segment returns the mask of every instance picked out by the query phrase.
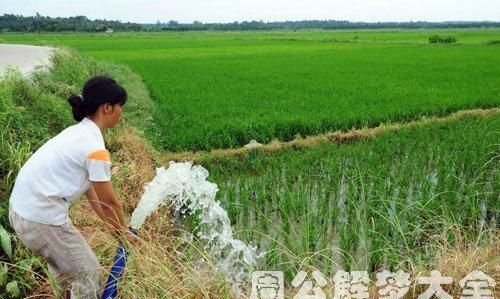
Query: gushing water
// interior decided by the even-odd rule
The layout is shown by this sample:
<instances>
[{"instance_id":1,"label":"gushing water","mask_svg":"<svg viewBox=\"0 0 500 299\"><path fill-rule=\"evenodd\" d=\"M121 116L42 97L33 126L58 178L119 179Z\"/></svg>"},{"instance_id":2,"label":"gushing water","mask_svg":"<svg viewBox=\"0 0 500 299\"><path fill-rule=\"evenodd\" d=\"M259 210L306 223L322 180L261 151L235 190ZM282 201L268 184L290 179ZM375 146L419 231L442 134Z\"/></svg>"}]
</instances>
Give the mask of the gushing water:
<instances>
[{"instance_id":1,"label":"gushing water","mask_svg":"<svg viewBox=\"0 0 500 299\"><path fill-rule=\"evenodd\" d=\"M191 213L199 217L198 236L204 243L205 248L217 263L218 270L223 272L228 280L234 287L239 288L243 282L248 282L250 270L254 268L262 254L257 254L256 249L233 237L233 233L227 213L215 199L218 189L217 185L206 180L209 174L207 170L200 166L192 166L191 162L178 163L170 162L168 170L163 167L157 168L155 178L145 186L145 191L137 207L132 214L131 226L136 229L140 228L148 216L162 205L166 204L172 207L174 211L182 213Z\"/></svg>"}]
</instances>

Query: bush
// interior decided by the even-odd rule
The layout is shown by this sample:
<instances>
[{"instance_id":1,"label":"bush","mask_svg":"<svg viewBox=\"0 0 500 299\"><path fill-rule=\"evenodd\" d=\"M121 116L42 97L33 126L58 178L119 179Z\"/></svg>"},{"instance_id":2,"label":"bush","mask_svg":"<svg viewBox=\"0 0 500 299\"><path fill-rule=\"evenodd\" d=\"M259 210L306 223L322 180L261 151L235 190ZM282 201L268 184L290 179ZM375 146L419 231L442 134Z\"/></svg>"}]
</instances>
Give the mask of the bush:
<instances>
[{"instance_id":1,"label":"bush","mask_svg":"<svg viewBox=\"0 0 500 299\"><path fill-rule=\"evenodd\" d=\"M451 36L442 37L438 35L434 35L430 37L429 38L429 43L443 43L447 44L456 43L457 41L457 39L455 37Z\"/></svg>"}]
</instances>

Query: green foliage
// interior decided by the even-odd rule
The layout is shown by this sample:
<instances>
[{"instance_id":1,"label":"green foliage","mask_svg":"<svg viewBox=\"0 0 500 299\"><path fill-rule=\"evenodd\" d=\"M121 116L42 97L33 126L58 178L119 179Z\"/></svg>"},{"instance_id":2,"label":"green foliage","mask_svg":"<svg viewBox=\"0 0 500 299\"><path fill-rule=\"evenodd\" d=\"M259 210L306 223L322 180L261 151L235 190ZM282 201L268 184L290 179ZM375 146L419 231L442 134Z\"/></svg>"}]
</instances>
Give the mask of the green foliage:
<instances>
[{"instance_id":1,"label":"green foliage","mask_svg":"<svg viewBox=\"0 0 500 299\"><path fill-rule=\"evenodd\" d=\"M496 22L381 22L372 23L360 22L353 22L342 20L310 20L277 22L249 21L225 23L210 23L204 24L198 20L191 23L183 23L173 20L163 23L159 21L150 24L124 23L119 21L99 20L91 20L84 16L77 16L65 18L53 18L39 15L37 12L35 16L22 16L10 14L5 14L0 17L0 27L4 31L26 31L30 32L37 31L76 31L99 32L104 31L108 28L126 31L133 31L147 30L151 31L168 30L182 31L193 30L262 30L285 29L293 28L293 32L297 29L311 28L334 29L349 29L358 28L363 29L370 28L374 29L383 28L449 28L458 27L463 28L486 27L500 27L500 23Z\"/></svg>"},{"instance_id":2,"label":"green foliage","mask_svg":"<svg viewBox=\"0 0 500 299\"><path fill-rule=\"evenodd\" d=\"M389 32L373 31L286 31L234 33L128 34L115 35L111 38L100 35L42 35L4 36L7 41L42 44L68 45L99 59L125 64L144 78L158 107L144 119L154 118L153 122L142 126L153 143L158 147L169 151L206 150L241 146L254 139L261 143L267 143L274 139L291 140L298 134L304 136L356 127L375 126L383 122L412 120L426 115L446 115L454 111L476 107L488 108L500 105L497 88L500 84L499 70L490 66L500 64L500 57L496 49L483 43L498 36L498 30L465 30L411 31L397 30ZM462 44L452 47L436 47L425 44L431 34L458 37ZM339 42L324 43L325 39L334 39ZM85 65L78 64L78 68L86 69ZM358 36L358 40L353 43L353 36Z\"/></svg>"},{"instance_id":3,"label":"green foliage","mask_svg":"<svg viewBox=\"0 0 500 299\"><path fill-rule=\"evenodd\" d=\"M77 16L66 18L56 17L58 18L53 18L36 13L37 15L24 17L19 15L7 14L0 16L0 27L2 30L27 32L48 31L76 31L99 32L104 32L109 28L113 28L116 30L128 31L129 30L140 30L143 28L140 24L127 22L126 24L119 21L99 20L91 20L84 16Z\"/></svg>"},{"instance_id":4,"label":"green foliage","mask_svg":"<svg viewBox=\"0 0 500 299\"><path fill-rule=\"evenodd\" d=\"M3 226L0 225L0 244L3 251L7 256L10 259L12 259L12 250L11 237L9 233L5 230Z\"/></svg>"},{"instance_id":5,"label":"green foliage","mask_svg":"<svg viewBox=\"0 0 500 299\"><path fill-rule=\"evenodd\" d=\"M450 36L443 37L438 35L434 35L430 37L429 38L429 43L442 43L447 44L456 43L457 41L458 40L454 37Z\"/></svg>"},{"instance_id":6,"label":"green foliage","mask_svg":"<svg viewBox=\"0 0 500 299\"><path fill-rule=\"evenodd\" d=\"M0 293L8 294L9 298L20 298L21 294L25 294L32 290L35 284L36 271L41 271L42 262L37 257L27 251L21 246L19 246L19 242L15 235L10 233L0 226L0 240L2 248L0 251ZM12 248L16 248L14 253Z\"/></svg>"},{"instance_id":7,"label":"green foliage","mask_svg":"<svg viewBox=\"0 0 500 299\"><path fill-rule=\"evenodd\" d=\"M21 291L18 285L18 282L16 281L10 281L6 286L6 291L7 295L11 298L19 298L21 294Z\"/></svg>"},{"instance_id":8,"label":"green foliage","mask_svg":"<svg viewBox=\"0 0 500 299\"><path fill-rule=\"evenodd\" d=\"M35 282L34 277L37 272L41 272L42 263L23 248L16 240L8 220L8 201L17 173L32 153L47 140L75 122L71 116L70 107L66 100L70 94L79 92L85 81L92 76L104 74L114 77L128 90L129 98L124 113L124 118L134 124L141 122L143 126L147 126L153 102L149 98L147 90L138 76L125 67L109 64L105 64L91 58L81 56L72 50L59 50L52 59L53 64L50 73L39 71L34 73L31 80L23 77L17 70L10 70L0 82L0 246L0 292L4 292L12 298L19 298L19 294L27 294L32 288Z\"/></svg>"},{"instance_id":9,"label":"green foliage","mask_svg":"<svg viewBox=\"0 0 500 299\"><path fill-rule=\"evenodd\" d=\"M0 286L2 286L6 285L7 281L9 268L8 268L7 264L0 264Z\"/></svg>"}]
</instances>

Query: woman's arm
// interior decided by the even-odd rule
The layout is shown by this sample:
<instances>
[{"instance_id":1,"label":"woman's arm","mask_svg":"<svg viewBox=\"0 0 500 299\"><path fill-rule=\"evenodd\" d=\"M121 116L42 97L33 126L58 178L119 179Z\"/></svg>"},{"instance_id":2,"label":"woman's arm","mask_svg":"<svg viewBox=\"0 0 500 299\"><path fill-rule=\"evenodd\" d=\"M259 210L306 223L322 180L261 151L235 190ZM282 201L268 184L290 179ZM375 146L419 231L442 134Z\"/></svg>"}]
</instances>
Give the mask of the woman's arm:
<instances>
[{"instance_id":1,"label":"woman's arm","mask_svg":"<svg viewBox=\"0 0 500 299\"><path fill-rule=\"evenodd\" d=\"M130 231L124 216L122 205L116 196L111 181L106 182L92 182L92 185L86 193L86 195L93 209L106 224L110 230L114 230L115 234L119 236L125 236L129 243L138 244L139 238Z\"/></svg>"},{"instance_id":2,"label":"woman's arm","mask_svg":"<svg viewBox=\"0 0 500 299\"><path fill-rule=\"evenodd\" d=\"M92 196L92 189L99 203L94 209L99 216L117 232L124 232L129 231L124 215L122 206L115 194L113 186L111 181L105 182L92 182L92 186L88 193ZM95 198L93 201L95 202Z\"/></svg>"},{"instance_id":3,"label":"woman's arm","mask_svg":"<svg viewBox=\"0 0 500 299\"><path fill-rule=\"evenodd\" d=\"M100 202L98 197L92 185L87 191L85 194L92 208L103 221L105 221L105 217L106 218L101 208Z\"/></svg>"}]
</instances>

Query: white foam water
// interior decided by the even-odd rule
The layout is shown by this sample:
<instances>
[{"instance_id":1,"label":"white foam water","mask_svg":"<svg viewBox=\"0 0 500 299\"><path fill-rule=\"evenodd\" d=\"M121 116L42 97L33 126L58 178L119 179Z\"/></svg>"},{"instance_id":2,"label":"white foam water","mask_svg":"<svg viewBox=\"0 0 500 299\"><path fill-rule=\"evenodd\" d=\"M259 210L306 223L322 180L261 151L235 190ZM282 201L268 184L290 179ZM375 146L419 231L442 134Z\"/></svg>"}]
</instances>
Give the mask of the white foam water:
<instances>
[{"instance_id":1,"label":"white foam water","mask_svg":"<svg viewBox=\"0 0 500 299\"><path fill-rule=\"evenodd\" d=\"M197 165L193 167L192 162L175 163L171 161L168 170L163 167L157 168L155 178L145 186L145 190L137 207L133 212L130 224L132 228L139 229L147 217L162 205L166 204L172 207L174 211L182 214L187 213L195 215L199 218L199 225L196 230L198 238L203 241L205 249L213 257L217 264L218 270L222 272L233 287L239 288L250 280L250 274L257 264L258 259L264 254L257 254L255 247L248 245L242 241L234 238L228 214L215 199L218 189L217 185L206 180L209 174L206 169Z\"/></svg>"}]
</instances>

